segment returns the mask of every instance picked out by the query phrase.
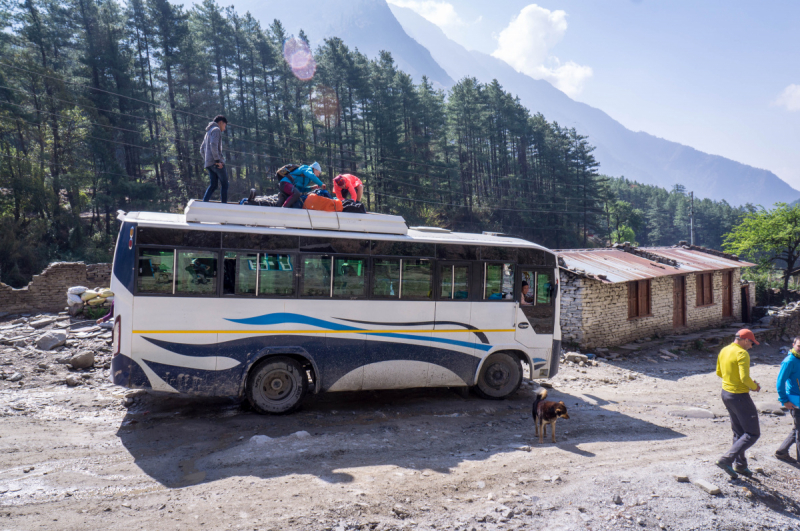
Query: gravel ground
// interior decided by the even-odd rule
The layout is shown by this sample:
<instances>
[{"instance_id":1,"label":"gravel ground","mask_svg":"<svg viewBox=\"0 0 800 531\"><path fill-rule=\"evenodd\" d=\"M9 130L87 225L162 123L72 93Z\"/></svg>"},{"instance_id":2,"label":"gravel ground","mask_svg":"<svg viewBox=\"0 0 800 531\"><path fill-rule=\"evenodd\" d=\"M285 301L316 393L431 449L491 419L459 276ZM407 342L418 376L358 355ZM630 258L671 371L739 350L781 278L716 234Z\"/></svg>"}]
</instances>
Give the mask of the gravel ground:
<instances>
[{"instance_id":1,"label":"gravel ground","mask_svg":"<svg viewBox=\"0 0 800 531\"><path fill-rule=\"evenodd\" d=\"M754 478L731 481L712 464L730 443L731 430L719 396L719 379L714 375L716 350L680 352L675 358L659 354L660 345L585 367L563 363L549 396L566 403L571 419L557 422L558 443L534 440L530 406L536 384L527 381L518 394L505 401L488 401L448 389L347 393L309 397L300 412L284 417L259 416L230 400L181 397L123 389L107 383L108 339L87 331L72 334L60 351L42 351L27 345L0 347L0 458L0 529L258 529L262 530L435 529L481 530L558 529L800 529L800 470L771 456L790 429L790 417L780 410L774 385L781 357L775 344L754 349L752 374L766 390L754 395L761 414L762 437L751 451L751 468L761 468ZM54 361L91 347L97 356L93 368L78 371ZM718 486L722 493L712 496L693 483L701 479ZM65 384L69 375L79 380L74 388ZM24 375L20 381L9 381L15 372ZM679 482L675 476L688 476L689 483ZM13 330L32 332L26 324Z\"/></svg>"}]
</instances>

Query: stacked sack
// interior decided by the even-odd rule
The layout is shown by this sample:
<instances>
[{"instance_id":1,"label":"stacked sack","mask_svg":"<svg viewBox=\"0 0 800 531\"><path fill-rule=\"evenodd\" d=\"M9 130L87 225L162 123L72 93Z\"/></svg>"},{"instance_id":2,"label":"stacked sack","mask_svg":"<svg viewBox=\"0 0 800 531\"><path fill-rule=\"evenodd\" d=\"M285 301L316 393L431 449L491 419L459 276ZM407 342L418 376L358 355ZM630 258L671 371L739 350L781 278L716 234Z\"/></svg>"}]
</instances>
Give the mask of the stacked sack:
<instances>
[{"instance_id":1,"label":"stacked sack","mask_svg":"<svg viewBox=\"0 0 800 531\"><path fill-rule=\"evenodd\" d=\"M91 289L81 286L76 286L68 289L67 296L67 302L70 308L75 314L82 310L85 304L95 307L99 306L108 307L113 303L114 298L114 294L109 288L99 288Z\"/></svg>"}]
</instances>

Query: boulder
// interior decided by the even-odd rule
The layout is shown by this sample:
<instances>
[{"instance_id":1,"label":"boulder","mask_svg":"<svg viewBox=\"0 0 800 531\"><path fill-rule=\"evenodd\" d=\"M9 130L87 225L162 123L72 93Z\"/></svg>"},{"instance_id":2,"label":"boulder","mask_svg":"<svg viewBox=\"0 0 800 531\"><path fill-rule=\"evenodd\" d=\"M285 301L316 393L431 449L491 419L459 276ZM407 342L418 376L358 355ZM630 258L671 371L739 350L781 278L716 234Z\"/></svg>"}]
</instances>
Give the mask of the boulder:
<instances>
[{"instance_id":1,"label":"boulder","mask_svg":"<svg viewBox=\"0 0 800 531\"><path fill-rule=\"evenodd\" d=\"M29 323L30 326L36 329L42 328L46 326L55 322L56 321L56 317L46 317Z\"/></svg>"},{"instance_id":2,"label":"boulder","mask_svg":"<svg viewBox=\"0 0 800 531\"><path fill-rule=\"evenodd\" d=\"M73 387L77 386L81 383L80 379L73 375L68 375L65 381L66 383L69 387Z\"/></svg>"},{"instance_id":3,"label":"boulder","mask_svg":"<svg viewBox=\"0 0 800 531\"><path fill-rule=\"evenodd\" d=\"M39 350L51 350L54 348L64 345L67 338L67 333L62 330L52 330L47 332L36 340L36 345Z\"/></svg>"},{"instance_id":4,"label":"boulder","mask_svg":"<svg viewBox=\"0 0 800 531\"><path fill-rule=\"evenodd\" d=\"M93 367L94 363L94 354L90 351L82 351L68 359L67 362L75 369L84 369L88 368Z\"/></svg>"},{"instance_id":5,"label":"boulder","mask_svg":"<svg viewBox=\"0 0 800 531\"><path fill-rule=\"evenodd\" d=\"M567 352L565 355L565 360L576 363L584 362L585 363L589 361L588 356L581 354L577 352Z\"/></svg>"}]
</instances>

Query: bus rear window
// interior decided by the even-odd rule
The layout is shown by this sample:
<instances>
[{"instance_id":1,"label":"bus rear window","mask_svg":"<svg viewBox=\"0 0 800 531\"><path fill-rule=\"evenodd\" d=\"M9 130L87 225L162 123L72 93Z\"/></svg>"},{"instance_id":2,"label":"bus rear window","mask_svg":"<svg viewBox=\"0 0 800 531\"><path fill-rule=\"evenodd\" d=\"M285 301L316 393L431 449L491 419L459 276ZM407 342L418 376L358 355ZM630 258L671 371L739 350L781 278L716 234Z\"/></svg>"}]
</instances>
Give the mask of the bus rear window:
<instances>
[{"instance_id":1,"label":"bus rear window","mask_svg":"<svg viewBox=\"0 0 800 531\"><path fill-rule=\"evenodd\" d=\"M188 251L178 250L176 261L176 278L175 295L198 295L215 296L217 292L217 253L205 251Z\"/></svg>"},{"instance_id":2,"label":"bus rear window","mask_svg":"<svg viewBox=\"0 0 800 531\"><path fill-rule=\"evenodd\" d=\"M173 288L174 250L140 249L139 253L138 266L137 285L138 293L147 294L173 294Z\"/></svg>"}]
</instances>

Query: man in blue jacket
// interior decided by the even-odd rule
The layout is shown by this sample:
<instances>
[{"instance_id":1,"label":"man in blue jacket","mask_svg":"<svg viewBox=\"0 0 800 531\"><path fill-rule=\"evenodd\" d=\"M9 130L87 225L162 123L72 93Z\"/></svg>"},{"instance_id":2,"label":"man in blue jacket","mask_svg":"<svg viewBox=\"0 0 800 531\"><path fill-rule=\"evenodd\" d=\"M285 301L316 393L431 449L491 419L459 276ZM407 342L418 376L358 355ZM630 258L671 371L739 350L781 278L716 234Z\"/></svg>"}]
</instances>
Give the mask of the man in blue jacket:
<instances>
[{"instance_id":1,"label":"man in blue jacket","mask_svg":"<svg viewBox=\"0 0 800 531\"><path fill-rule=\"evenodd\" d=\"M791 433L782 443L775 454L778 459L789 462L795 461L789 454L790 447L795 443L797 458L800 462L800 410L790 398L790 394L796 401L800 396L800 336L794 338L792 348L782 363L776 384L779 400L789 411L793 420L793 429Z\"/></svg>"},{"instance_id":2,"label":"man in blue jacket","mask_svg":"<svg viewBox=\"0 0 800 531\"><path fill-rule=\"evenodd\" d=\"M313 189L317 187L324 189L327 187L319 178L321 174L321 166L317 161L310 165L303 165L298 168L279 181L279 189L288 196L282 207L290 208L302 195L307 194Z\"/></svg>"}]
</instances>

